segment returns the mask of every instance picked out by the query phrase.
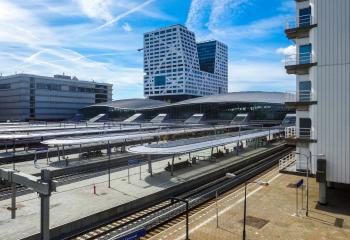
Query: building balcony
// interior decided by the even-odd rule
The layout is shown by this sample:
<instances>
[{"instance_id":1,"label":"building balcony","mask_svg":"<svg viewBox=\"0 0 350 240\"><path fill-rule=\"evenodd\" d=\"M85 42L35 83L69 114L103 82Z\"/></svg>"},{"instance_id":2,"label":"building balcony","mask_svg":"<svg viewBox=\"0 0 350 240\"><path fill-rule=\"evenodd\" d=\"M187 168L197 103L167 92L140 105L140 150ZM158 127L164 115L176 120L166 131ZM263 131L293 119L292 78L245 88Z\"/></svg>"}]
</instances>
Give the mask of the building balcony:
<instances>
[{"instance_id":1,"label":"building balcony","mask_svg":"<svg viewBox=\"0 0 350 240\"><path fill-rule=\"evenodd\" d=\"M315 99L315 96L312 94L310 90L298 90L300 91L296 94L297 93L288 93L286 94L285 105L286 103L287 107L297 109L297 110L308 111L309 107L310 106L318 103L317 102Z\"/></svg>"},{"instance_id":2,"label":"building balcony","mask_svg":"<svg viewBox=\"0 0 350 240\"><path fill-rule=\"evenodd\" d=\"M311 52L305 52L307 53L302 53L290 55L285 56L285 68L288 74L294 74L301 75L308 74L311 67L317 65L317 62L315 61L313 56Z\"/></svg>"},{"instance_id":3,"label":"building balcony","mask_svg":"<svg viewBox=\"0 0 350 240\"><path fill-rule=\"evenodd\" d=\"M305 15L303 15L298 17L297 19L290 21L287 22L286 26L285 33L288 39L292 39L303 38L309 37L310 30L315 27L317 27L317 24L313 22L313 17L309 14Z\"/></svg>"},{"instance_id":4,"label":"building balcony","mask_svg":"<svg viewBox=\"0 0 350 240\"><path fill-rule=\"evenodd\" d=\"M312 143L316 143L318 141L317 140L312 138L311 129L312 128L297 128L294 126L290 127L287 127L285 130L285 138L287 143L295 145L306 144Z\"/></svg>"}]
</instances>

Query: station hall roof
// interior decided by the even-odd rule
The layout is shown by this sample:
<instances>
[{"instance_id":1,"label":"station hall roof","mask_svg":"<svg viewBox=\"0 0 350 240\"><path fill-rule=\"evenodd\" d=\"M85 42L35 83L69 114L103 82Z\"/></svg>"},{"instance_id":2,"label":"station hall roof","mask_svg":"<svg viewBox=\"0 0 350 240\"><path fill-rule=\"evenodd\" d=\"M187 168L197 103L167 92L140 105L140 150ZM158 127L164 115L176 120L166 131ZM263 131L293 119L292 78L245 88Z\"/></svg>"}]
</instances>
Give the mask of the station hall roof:
<instances>
[{"instance_id":1,"label":"station hall roof","mask_svg":"<svg viewBox=\"0 0 350 240\"><path fill-rule=\"evenodd\" d=\"M119 109L135 110L160 109L168 107L184 106L188 105L203 104L213 104L236 103L259 103L280 104L284 104L287 97L287 93L277 92L272 92L252 91L250 92L234 92L222 94L199 97L186 100L171 104L163 101L148 99L131 99L117 100L109 102L95 104L87 107L86 108L96 107L101 106L114 108Z\"/></svg>"},{"instance_id":2,"label":"station hall roof","mask_svg":"<svg viewBox=\"0 0 350 240\"><path fill-rule=\"evenodd\" d=\"M147 99L137 98L132 98L134 99L113 100L115 101L101 103L95 104L87 107L85 108L96 107L100 107L98 106L105 107L110 107L118 109L136 110L149 109L155 108L168 106L170 105L169 103L157 100Z\"/></svg>"}]
</instances>

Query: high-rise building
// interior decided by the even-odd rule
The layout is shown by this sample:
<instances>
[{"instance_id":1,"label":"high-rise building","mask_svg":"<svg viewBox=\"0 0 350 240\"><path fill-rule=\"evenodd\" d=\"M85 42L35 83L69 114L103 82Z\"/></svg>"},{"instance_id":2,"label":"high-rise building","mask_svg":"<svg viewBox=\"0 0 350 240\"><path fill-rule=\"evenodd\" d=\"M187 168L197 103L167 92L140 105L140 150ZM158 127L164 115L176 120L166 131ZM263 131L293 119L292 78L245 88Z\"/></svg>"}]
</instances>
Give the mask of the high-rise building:
<instances>
[{"instance_id":1,"label":"high-rise building","mask_svg":"<svg viewBox=\"0 0 350 240\"><path fill-rule=\"evenodd\" d=\"M174 102L195 97L223 93L227 93L228 87L228 68L227 70L228 55L227 46L219 41L209 41L196 43L195 34L182 25L176 25L158 29L144 34L144 70L145 74L144 79L144 95L149 98Z\"/></svg>"},{"instance_id":2,"label":"high-rise building","mask_svg":"<svg viewBox=\"0 0 350 240\"><path fill-rule=\"evenodd\" d=\"M64 120L72 117L77 113L79 109L92 104L110 101L112 100L112 84L100 83L89 81L83 81L79 80L75 77L71 78L70 76L62 75L57 75L50 77L27 74L16 74L11 76L0 77L0 121L13 120L21 121L28 120Z\"/></svg>"},{"instance_id":3,"label":"high-rise building","mask_svg":"<svg viewBox=\"0 0 350 240\"><path fill-rule=\"evenodd\" d=\"M326 184L337 183L350 184L350 52L350 0L297 0L296 5L296 21L286 29L286 36L296 44L296 54L287 58L285 67L288 73L296 75L297 92L295 101L289 103L297 108L296 136L295 140L297 148L297 169L306 170L309 166L312 172L317 174L317 179L320 183L321 202L324 201L323 194L325 194Z\"/></svg>"}]
</instances>

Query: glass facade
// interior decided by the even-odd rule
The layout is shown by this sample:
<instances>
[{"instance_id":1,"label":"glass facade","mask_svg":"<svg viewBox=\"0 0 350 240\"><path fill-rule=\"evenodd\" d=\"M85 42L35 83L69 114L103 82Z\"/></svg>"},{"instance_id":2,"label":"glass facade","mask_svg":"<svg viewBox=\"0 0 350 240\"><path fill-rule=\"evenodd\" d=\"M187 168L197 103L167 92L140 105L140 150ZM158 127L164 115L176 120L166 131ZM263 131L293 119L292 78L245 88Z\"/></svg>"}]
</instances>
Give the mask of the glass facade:
<instances>
[{"instance_id":1,"label":"glass facade","mask_svg":"<svg viewBox=\"0 0 350 240\"><path fill-rule=\"evenodd\" d=\"M161 107L153 109L134 110L130 109L116 109L112 107L105 107L99 106L84 108L79 111L84 115L86 119L101 113L105 113L110 120L124 120L136 113L143 113L146 120L152 119L160 113L167 113L170 119L176 121L183 121L195 114L204 114L204 119L211 121L230 121L239 113L249 113L250 119L253 120L278 120L282 121L287 113L291 113L295 111L288 109L282 104L256 103L204 103L200 104L190 104L186 105Z\"/></svg>"},{"instance_id":2,"label":"glass facade","mask_svg":"<svg viewBox=\"0 0 350 240\"><path fill-rule=\"evenodd\" d=\"M216 41L210 41L212 42L207 42L199 43L197 44L198 58L199 58L200 70L211 73L214 73L215 69L215 65L216 47Z\"/></svg>"}]
</instances>

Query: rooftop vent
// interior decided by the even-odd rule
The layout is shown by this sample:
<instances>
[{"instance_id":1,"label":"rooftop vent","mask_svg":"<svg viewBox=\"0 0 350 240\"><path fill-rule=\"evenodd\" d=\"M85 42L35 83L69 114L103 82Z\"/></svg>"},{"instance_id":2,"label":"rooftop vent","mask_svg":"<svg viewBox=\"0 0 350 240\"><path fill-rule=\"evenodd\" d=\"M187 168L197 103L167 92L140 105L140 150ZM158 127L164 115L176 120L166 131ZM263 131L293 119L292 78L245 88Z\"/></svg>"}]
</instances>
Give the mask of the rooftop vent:
<instances>
[{"instance_id":1,"label":"rooftop vent","mask_svg":"<svg viewBox=\"0 0 350 240\"><path fill-rule=\"evenodd\" d=\"M54 78L65 79L70 80L71 78L71 76L68 76L63 74L61 75L58 74L54 75Z\"/></svg>"}]
</instances>

